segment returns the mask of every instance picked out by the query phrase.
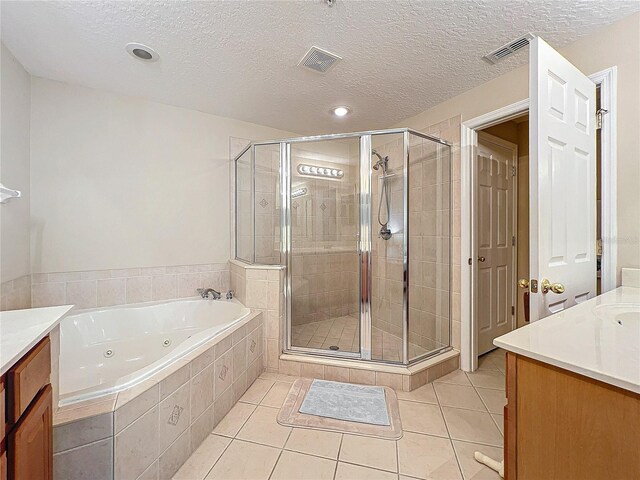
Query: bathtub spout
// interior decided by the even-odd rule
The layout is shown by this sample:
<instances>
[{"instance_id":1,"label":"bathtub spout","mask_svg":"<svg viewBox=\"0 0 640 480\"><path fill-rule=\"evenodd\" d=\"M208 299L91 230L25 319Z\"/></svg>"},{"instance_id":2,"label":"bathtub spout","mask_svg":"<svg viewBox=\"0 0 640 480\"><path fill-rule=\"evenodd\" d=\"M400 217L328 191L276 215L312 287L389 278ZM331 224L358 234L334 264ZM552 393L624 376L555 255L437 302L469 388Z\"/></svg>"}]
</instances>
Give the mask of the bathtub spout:
<instances>
[{"instance_id":1,"label":"bathtub spout","mask_svg":"<svg viewBox=\"0 0 640 480\"><path fill-rule=\"evenodd\" d=\"M205 288L198 288L197 291L201 296L204 299L211 298L214 300L220 299L221 297L221 293L211 288L203 289ZM209 297L209 294L211 294L211 297Z\"/></svg>"}]
</instances>

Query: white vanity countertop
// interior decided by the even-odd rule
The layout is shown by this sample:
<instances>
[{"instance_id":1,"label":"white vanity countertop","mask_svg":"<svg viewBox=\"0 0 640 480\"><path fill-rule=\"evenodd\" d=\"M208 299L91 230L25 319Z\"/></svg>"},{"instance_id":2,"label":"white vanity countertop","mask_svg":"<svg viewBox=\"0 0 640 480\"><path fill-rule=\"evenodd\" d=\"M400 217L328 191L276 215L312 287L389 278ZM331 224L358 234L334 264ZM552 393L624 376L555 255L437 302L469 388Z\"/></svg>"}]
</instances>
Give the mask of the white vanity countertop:
<instances>
[{"instance_id":1,"label":"white vanity countertop","mask_svg":"<svg viewBox=\"0 0 640 480\"><path fill-rule=\"evenodd\" d=\"M24 355L55 328L66 314L72 309L73 305L6 311L0 312L0 376L7 371Z\"/></svg>"},{"instance_id":2,"label":"white vanity countertop","mask_svg":"<svg viewBox=\"0 0 640 480\"><path fill-rule=\"evenodd\" d=\"M495 345L511 352L544 362L640 394L640 314L637 309L640 299L640 288L627 286L623 286L565 310L513 331L494 340Z\"/></svg>"}]
</instances>

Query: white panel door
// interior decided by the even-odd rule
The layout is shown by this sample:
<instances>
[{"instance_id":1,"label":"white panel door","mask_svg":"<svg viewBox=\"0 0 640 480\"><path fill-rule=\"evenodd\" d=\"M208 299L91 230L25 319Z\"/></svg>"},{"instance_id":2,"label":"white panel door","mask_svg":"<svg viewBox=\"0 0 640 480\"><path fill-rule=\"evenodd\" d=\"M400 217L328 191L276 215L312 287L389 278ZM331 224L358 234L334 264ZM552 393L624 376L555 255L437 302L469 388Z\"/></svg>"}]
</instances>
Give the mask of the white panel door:
<instances>
[{"instance_id":1,"label":"white panel door","mask_svg":"<svg viewBox=\"0 0 640 480\"><path fill-rule=\"evenodd\" d=\"M596 219L595 96L596 86L590 79L541 39L536 37L530 43L530 269L531 279L538 280L538 292L531 290L530 319L534 321L596 296ZM543 280L564 286L564 293L543 292Z\"/></svg>"},{"instance_id":2,"label":"white panel door","mask_svg":"<svg viewBox=\"0 0 640 480\"><path fill-rule=\"evenodd\" d=\"M479 131L477 154L478 189L477 202L477 252L477 303L478 355L494 350L493 339L514 329L512 308L515 304L515 249L512 243L515 225L515 172L517 157L517 145Z\"/></svg>"}]
</instances>

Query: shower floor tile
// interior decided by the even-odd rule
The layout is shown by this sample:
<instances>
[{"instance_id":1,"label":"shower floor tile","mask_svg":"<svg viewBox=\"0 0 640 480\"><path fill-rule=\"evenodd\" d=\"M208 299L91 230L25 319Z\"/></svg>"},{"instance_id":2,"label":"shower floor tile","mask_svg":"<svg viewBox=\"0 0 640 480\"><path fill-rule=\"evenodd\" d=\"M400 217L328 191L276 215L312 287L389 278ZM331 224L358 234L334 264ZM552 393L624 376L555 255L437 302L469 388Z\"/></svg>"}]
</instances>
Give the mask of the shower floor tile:
<instances>
[{"instance_id":1,"label":"shower floor tile","mask_svg":"<svg viewBox=\"0 0 640 480\"><path fill-rule=\"evenodd\" d=\"M359 324L358 319L354 316L348 315L300 325L294 325L292 328L292 342L294 346L323 349L329 349L333 346L337 346L340 351L355 352L359 352Z\"/></svg>"},{"instance_id":2,"label":"shower floor tile","mask_svg":"<svg viewBox=\"0 0 640 480\"><path fill-rule=\"evenodd\" d=\"M360 352L359 319L353 315L346 315L315 322L292 326L292 342L293 346L327 350L337 346L339 351L354 352ZM402 343L400 338L390 334L376 327L372 327L372 358L381 360L399 362L402 357ZM410 342L409 347L409 359L428 353L427 349Z\"/></svg>"}]
</instances>

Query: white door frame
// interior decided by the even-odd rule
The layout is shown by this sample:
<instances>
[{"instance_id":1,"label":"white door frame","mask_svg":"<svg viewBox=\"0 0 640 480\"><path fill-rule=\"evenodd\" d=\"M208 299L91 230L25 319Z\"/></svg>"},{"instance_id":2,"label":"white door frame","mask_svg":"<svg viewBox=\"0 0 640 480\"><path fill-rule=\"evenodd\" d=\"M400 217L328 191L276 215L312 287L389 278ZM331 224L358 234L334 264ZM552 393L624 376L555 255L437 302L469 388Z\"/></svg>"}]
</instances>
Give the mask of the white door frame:
<instances>
[{"instance_id":1,"label":"white door frame","mask_svg":"<svg viewBox=\"0 0 640 480\"><path fill-rule=\"evenodd\" d=\"M461 369L465 371L473 371L477 369L477 332L474 320L476 306L474 272L477 264L470 260L478 257L475 251L476 214L473 200L476 196L476 186L475 151L477 143L477 131L504 122L529 112L529 99L525 99L461 123L461 278ZM617 200L616 195L617 173L617 131L616 126L617 68L615 66L589 76L592 81L600 86L601 108L609 111L603 118L601 133L601 171L599 172L601 181L601 233L603 244L601 279L601 289L603 293L617 287Z\"/></svg>"}]
</instances>

